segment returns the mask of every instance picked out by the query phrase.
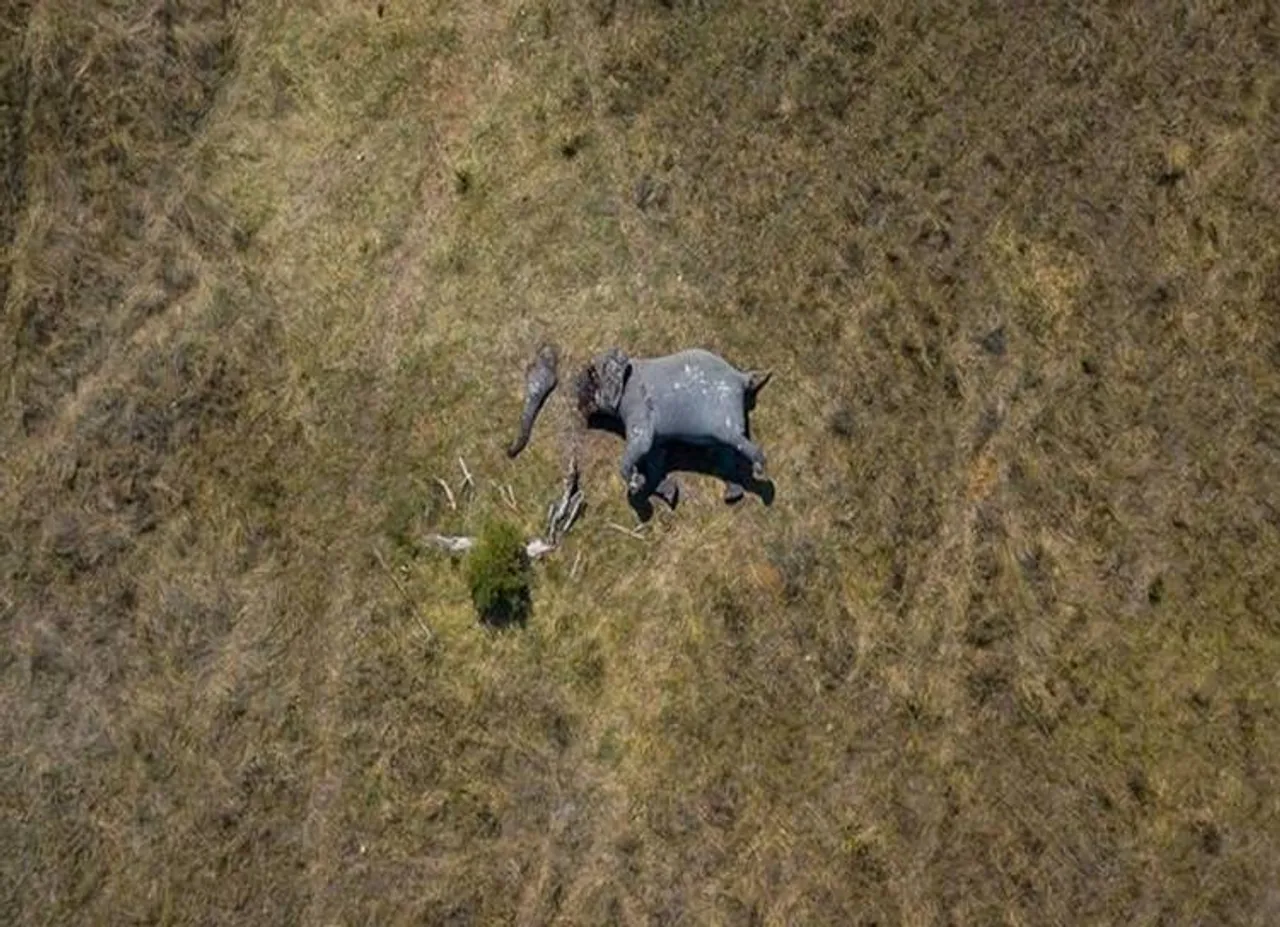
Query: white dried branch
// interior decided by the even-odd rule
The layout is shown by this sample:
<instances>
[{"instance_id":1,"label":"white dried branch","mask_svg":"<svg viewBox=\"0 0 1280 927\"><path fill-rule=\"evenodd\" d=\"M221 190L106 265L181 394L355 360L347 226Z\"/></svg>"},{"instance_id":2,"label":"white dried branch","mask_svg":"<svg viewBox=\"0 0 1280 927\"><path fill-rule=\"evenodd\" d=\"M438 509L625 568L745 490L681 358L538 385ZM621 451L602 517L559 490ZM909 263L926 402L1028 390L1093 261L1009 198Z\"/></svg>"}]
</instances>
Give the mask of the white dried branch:
<instances>
[{"instance_id":1,"label":"white dried branch","mask_svg":"<svg viewBox=\"0 0 1280 927\"><path fill-rule=\"evenodd\" d=\"M576 457L572 457L565 477L561 497L549 506L546 533L550 541L557 545L576 521L584 504L584 496L579 487L579 474Z\"/></svg>"},{"instance_id":2,"label":"white dried branch","mask_svg":"<svg viewBox=\"0 0 1280 927\"><path fill-rule=\"evenodd\" d=\"M449 505L452 510L456 511L457 507L455 498L453 493L447 482L439 477L434 479L443 490L446 496Z\"/></svg>"},{"instance_id":3,"label":"white dried branch","mask_svg":"<svg viewBox=\"0 0 1280 927\"><path fill-rule=\"evenodd\" d=\"M425 538L426 542L451 553L464 553L472 549L475 545L476 541L474 537L466 536L452 536L430 535ZM525 547L526 554L532 559L538 559L557 549L557 545L540 538L535 538L526 542Z\"/></svg>"},{"instance_id":4,"label":"white dried branch","mask_svg":"<svg viewBox=\"0 0 1280 927\"><path fill-rule=\"evenodd\" d=\"M504 484L499 491L506 505L514 511L518 512L518 506L514 491L510 484Z\"/></svg>"},{"instance_id":5,"label":"white dried branch","mask_svg":"<svg viewBox=\"0 0 1280 927\"><path fill-rule=\"evenodd\" d=\"M566 533L577 520L585 503L585 498L582 492L579 491L575 493L570 502L569 508L563 522L562 533Z\"/></svg>"},{"instance_id":6,"label":"white dried branch","mask_svg":"<svg viewBox=\"0 0 1280 927\"><path fill-rule=\"evenodd\" d=\"M526 543L525 549L527 556L531 559L538 559L556 549L556 545L539 538L534 538Z\"/></svg>"},{"instance_id":7,"label":"white dried branch","mask_svg":"<svg viewBox=\"0 0 1280 927\"><path fill-rule=\"evenodd\" d=\"M475 544L475 538L464 536L445 536L437 534L432 534L425 537L427 543L453 553L461 553L470 550Z\"/></svg>"},{"instance_id":8,"label":"white dried branch","mask_svg":"<svg viewBox=\"0 0 1280 927\"><path fill-rule=\"evenodd\" d=\"M526 542L525 550L530 559L540 559L558 548L568 530L575 524L581 513L585 502L584 496L578 484L579 474L575 457L571 462L563 484L562 494L559 499L549 504L545 538L534 538ZM454 554L467 552L475 546L476 539L469 536L447 536L432 533L424 538L426 543ZM499 494L510 508L518 511L514 490L509 483L499 486ZM464 478L463 487L474 486L474 479L460 456L459 462ZM453 495L443 480L437 479L448 495L451 505L455 505ZM580 552L575 563L575 572L581 557Z\"/></svg>"},{"instance_id":9,"label":"white dried branch","mask_svg":"<svg viewBox=\"0 0 1280 927\"><path fill-rule=\"evenodd\" d=\"M641 526L633 528L627 528L616 523L606 523L605 526L613 530L631 537L638 540L644 540L645 536Z\"/></svg>"}]
</instances>

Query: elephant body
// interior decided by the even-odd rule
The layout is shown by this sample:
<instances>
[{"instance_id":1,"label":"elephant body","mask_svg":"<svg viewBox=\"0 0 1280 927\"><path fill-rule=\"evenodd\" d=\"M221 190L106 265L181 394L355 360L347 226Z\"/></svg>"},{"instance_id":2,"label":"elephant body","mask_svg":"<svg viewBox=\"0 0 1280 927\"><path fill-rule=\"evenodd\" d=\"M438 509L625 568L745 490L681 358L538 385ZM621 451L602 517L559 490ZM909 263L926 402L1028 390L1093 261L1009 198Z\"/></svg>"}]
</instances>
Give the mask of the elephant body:
<instances>
[{"instance_id":1,"label":"elephant body","mask_svg":"<svg viewBox=\"0 0 1280 927\"><path fill-rule=\"evenodd\" d=\"M669 442L706 446L718 445L732 449L751 461L753 479L764 479L765 454L748 436L747 413L758 390L769 380L769 372L740 371L723 358L705 349L687 349L666 356L632 359L616 347L593 358L576 376L574 385L582 426L599 415L620 421L626 442L619 470L631 494L639 493L646 486L642 465L660 460ZM545 360L541 379L534 372L536 360L527 377L525 410L519 436L508 452L512 457L522 449L547 392L554 387L554 374L547 377ZM654 490L666 499L674 490L672 483L664 480ZM727 502L741 497L742 487L730 482L726 496Z\"/></svg>"},{"instance_id":2,"label":"elephant body","mask_svg":"<svg viewBox=\"0 0 1280 927\"><path fill-rule=\"evenodd\" d=\"M644 487L638 467L644 457L672 440L695 445L726 445L750 459L756 478L762 478L765 461L763 451L747 437L747 400L767 377L736 369L721 357L703 349L689 349L666 356L631 360L616 413L625 428L626 444L619 472L633 493Z\"/></svg>"},{"instance_id":3,"label":"elephant body","mask_svg":"<svg viewBox=\"0 0 1280 927\"><path fill-rule=\"evenodd\" d=\"M720 357L702 349L691 349L663 357L633 360L631 374L625 386L618 413L624 423L648 424L656 439L674 439L696 444L727 442L745 432L745 392L751 377L739 371Z\"/></svg>"}]
</instances>

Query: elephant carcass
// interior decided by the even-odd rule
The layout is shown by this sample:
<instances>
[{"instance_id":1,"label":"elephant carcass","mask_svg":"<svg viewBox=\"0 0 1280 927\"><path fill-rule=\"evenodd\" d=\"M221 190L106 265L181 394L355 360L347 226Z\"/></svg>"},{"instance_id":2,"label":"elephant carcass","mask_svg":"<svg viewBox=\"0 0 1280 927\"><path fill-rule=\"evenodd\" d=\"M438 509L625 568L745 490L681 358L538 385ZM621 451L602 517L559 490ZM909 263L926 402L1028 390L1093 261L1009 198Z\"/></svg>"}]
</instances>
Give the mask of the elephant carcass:
<instances>
[{"instance_id":1,"label":"elephant carcass","mask_svg":"<svg viewBox=\"0 0 1280 927\"><path fill-rule=\"evenodd\" d=\"M619 470L631 493L640 493L646 482L638 464L652 452L660 452L665 443L675 441L697 445L725 445L751 461L753 479L765 479L765 456L761 448L747 436L747 411L757 391L769 380L770 372L741 371L716 354L703 349L689 349L661 357L632 359L616 348L594 359L578 379L579 406L584 415L595 413L616 416L623 424L626 442Z\"/></svg>"}]
</instances>

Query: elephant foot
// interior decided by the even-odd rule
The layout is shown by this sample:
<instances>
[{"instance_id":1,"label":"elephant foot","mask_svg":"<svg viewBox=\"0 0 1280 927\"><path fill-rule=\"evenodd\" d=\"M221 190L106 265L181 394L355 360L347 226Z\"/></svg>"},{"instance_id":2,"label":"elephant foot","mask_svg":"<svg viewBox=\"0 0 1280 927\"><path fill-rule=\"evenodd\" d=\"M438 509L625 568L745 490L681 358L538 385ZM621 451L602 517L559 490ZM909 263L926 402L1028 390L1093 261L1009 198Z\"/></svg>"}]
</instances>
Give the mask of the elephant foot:
<instances>
[{"instance_id":1,"label":"elephant foot","mask_svg":"<svg viewBox=\"0 0 1280 927\"><path fill-rule=\"evenodd\" d=\"M679 484L673 477L668 475L659 484L655 489L653 494L662 500L670 509L674 510L677 504L679 496Z\"/></svg>"},{"instance_id":2,"label":"elephant foot","mask_svg":"<svg viewBox=\"0 0 1280 927\"><path fill-rule=\"evenodd\" d=\"M726 504L733 504L740 501L745 496L745 490L740 484L729 482L725 484L723 500Z\"/></svg>"}]
</instances>

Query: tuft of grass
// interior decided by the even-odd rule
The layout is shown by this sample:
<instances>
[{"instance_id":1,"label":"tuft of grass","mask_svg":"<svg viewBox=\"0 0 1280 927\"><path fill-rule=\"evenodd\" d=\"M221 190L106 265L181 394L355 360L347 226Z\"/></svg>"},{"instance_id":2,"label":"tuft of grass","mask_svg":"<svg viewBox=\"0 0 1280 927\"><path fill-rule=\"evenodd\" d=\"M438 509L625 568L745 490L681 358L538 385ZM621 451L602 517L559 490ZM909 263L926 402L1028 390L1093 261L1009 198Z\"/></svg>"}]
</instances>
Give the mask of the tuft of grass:
<instances>
[{"instance_id":1,"label":"tuft of grass","mask_svg":"<svg viewBox=\"0 0 1280 927\"><path fill-rule=\"evenodd\" d=\"M481 621L490 626L501 627L525 623L532 608L531 591L532 571L519 528L507 520L491 518L483 525L467 560L467 580L472 602Z\"/></svg>"}]
</instances>

